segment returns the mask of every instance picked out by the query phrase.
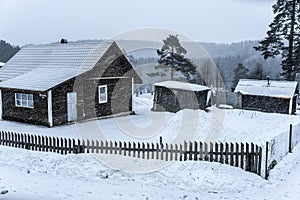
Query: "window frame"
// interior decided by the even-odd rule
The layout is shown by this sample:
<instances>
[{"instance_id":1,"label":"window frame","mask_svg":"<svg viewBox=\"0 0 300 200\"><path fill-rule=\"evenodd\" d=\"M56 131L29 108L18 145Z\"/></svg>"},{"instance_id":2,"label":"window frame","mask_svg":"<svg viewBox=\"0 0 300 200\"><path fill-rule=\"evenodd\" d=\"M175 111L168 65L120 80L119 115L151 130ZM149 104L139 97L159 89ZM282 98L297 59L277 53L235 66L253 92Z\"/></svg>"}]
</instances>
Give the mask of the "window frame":
<instances>
[{"instance_id":1,"label":"window frame","mask_svg":"<svg viewBox=\"0 0 300 200\"><path fill-rule=\"evenodd\" d=\"M108 89L107 85L99 85L98 88L98 100L99 104L103 104L108 102L108 90L106 89ZM105 88L105 100L101 100L101 91L100 93L101 88Z\"/></svg>"},{"instance_id":2,"label":"window frame","mask_svg":"<svg viewBox=\"0 0 300 200\"><path fill-rule=\"evenodd\" d=\"M19 93L15 93L15 105L16 107L29 108L34 108L34 103L33 94Z\"/></svg>"}]
</instances>

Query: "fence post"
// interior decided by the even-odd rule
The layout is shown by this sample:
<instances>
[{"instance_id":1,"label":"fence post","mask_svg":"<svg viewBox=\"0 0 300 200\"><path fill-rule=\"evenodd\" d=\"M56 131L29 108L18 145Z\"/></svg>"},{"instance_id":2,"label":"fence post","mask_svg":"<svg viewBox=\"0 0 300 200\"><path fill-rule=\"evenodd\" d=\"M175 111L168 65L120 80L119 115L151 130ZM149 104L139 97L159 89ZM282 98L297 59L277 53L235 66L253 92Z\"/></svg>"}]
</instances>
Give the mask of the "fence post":
<instances>
[{"instance_id":1,"label":"fence post","mask_svg":"<svg viewBox=\"0 0 300 200\"><path fill-rule=\"evenodd\" d=\"M230 146L230 166L234 166L234 145L231 141Z\"/></svg>"},{"instance_id":2,"label":"fence post","mask_svg":"<svg viewBox=\"0 0 300 200\"><path fill-rule=\"evenodd\" d=\"M142 159L145 159L145 150L146 146L145 148L145 144L146 143L142 142Z\"/></svg>"},{"instance_id":3,"label":"fence post","mask_svg":"<svg viewBox=\"0 0 300 200\"><path fill-rule=\"evenodd\" d=\"M188 142L184 141L184 161L188 160L187 159L187 143Z\"/></svg>"},{"instance_id":4,"label":"fence post","mask_svg":"<svg viewBox=\"0 0 300 200\"><path fill-rule=\"evenodd\" d=\"M234 144L236 145L236 152L235 156L236 154L235 159L235 166L238 167L239 167L239 156L240 158L239 151L239 144L238 143Z\"/></svg>"},{"instance_id":5,"label":"fence post","mask_svg":"<svg viewBox=\"0 0 300 200\"><path fill-rule=\"evenodd\" d=\"M122 143L123 142L119 141L119 155L122 155Z\"/></svg>"},{"instance_id":6,"label":"fence post","mask_svg":"<svg viewBox=\"0 0 300 200\"><path fill-rule=\"evenodd\" d=\"M208 145L207 142L204 142L204 160L207 161L209 160Z\"/></svg>"},{"instance_id":7,"label":"fence post","mask_svg":"<svg viewBox=\"0 0 300 200\"><path fill-rule=\"evenodd\" d=\"M289 138L289 153L292 153L292 134L293 130L292 132L293 127L292 129L292 124L290 124Z\"/></svg>"},{"instance_id":8,"label":"fence post","mask_svg":"<svg viewBox=\"0 0 300 200\"><path fill-rule=\"evenodd\" d=\"M149 161L150 157L150 145L147 141L147 152L146 150L147 154L147 158Z\"/></svg>"},{"instance_id":9,"label":"fence post","mask_svg":"<svg viewBox=\"0 0 300 200\"><path fill-rule=\"evenodd\" d=\"M193 144L190 140L189 145L189 149L188 153L189 151L189 156L188 160L193 160L192 156L193 154Z\"/></svg>"},{"instance_id":10,"label":"fence post","mask_svg":"<svg viewBox=\"0 0 300 200\"><path fill-rule=\"evenodd\" d=\"M268 148L269 144L270 143L266 142L266 151L265 166L265 178L267 181L268 177L268 150L269 146Z\"/></svg>"},{"instance_id":11,"label":"fence post","mask_svg":"<svg viewBox=\"0 0 300 200\"><path fill-rule=\"evenodd\" d=\"M136 157L136 144L137 143L133 142L133 157Z\"/></svg>"},{"instance_id":12,"label":"fence post","mask_svg":"<svg viewBox=\"0 0 300 200\"><path fill-rule=\"evenodd\" d=\"M251 158L249 151L249 143L246 143L246 161L245 165L246 163L245 170L246 171L251 171L251 161L250 156Z\"/></svg>"},{"instance_id":13,"label":"fence post","mask_svg":"<svg viewBox=\"0 0 300 200\"><path fill-rule=\"evenodd\" d=\"M224 154L224 145L222 141L220 144L220 162L223 163L224 163L224 156L223 158Z\"/></svg>"},{"instance_id":14,"label":"fence post","mask_svg":"<svg viewBox=\"0 0 300 200\"><path fill-rule=\"evenodd\" d=\"M241 143L241 158L240 156L241 160L240 163L240 167L244 170L245 169L244 154L244 143Z\"/></svg>"},{"instance_id":15,"label":"fence post","mask_svg":"<svg viewBox=\"0 0 300 200\"><path fill-rule=\"evenodd\" d=\"M194 157L194 161L197 161L198 159L198 144L195 140L194 143L194 153L193 151Z\"/></svg>"},{"instance_id":16,"label":"fence post","mask_svg":"<svg viewBox=\"0 0 300 200\"><path fill-rule=\"evenodd\" d=\"M159 139L160 145L160 150L161 160L163 160L163 146L162 139L161 135Z\"/></svg>"},{"instance_id":17,"label":"fence post","mask_svg":"<svg viewBox=\"0 0 300 200\"><path fill-rule=\"evenodd\" d=\"M259 147L259 155L258 168L258 175L261 176L261 172L262 158L262 147Z\"/></svg>"}]
</instances>

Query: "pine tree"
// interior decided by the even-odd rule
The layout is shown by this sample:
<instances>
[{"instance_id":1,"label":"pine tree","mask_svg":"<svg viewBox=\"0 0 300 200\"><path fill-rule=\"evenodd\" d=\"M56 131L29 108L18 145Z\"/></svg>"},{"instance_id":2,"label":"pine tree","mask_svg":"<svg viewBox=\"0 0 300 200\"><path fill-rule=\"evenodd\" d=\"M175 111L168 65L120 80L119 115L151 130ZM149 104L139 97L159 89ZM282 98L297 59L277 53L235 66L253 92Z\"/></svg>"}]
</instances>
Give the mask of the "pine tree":
<instances>
[{"instance_id":1,"label":"pine tree","mask_svg":"<svg viewBox=\"0 0 300 200\"><path fill-rule=\"evenodd\" d=\"M249 73L249 69L246 68L243 64L239 63L237 67L233 70L234 72L234 77L233 81L234 82L233 84L235 85L233 85L235 88L238 83L240 79L242 79L249 78L248 71Z\"/></svg>"},{"instance_id":2,"label":"pine tree","mask_svg":"<svg viewBox=\"0 0 300 200\"><path fill-rule=\"evenodd\" d=\"M299 54L299 44L300 36L299 38L300 31L299 27L300 19L300 0L277 0L273 7L273 11L275 16L272 22L269 26L269 30L267 31L267 35L265 39L259 42L260 46L254 47L257 51L261 51L264 58L266 59L280 55L281 55L282 59L282 75L288 80L294 80L297 72L299 72L300 59L296 59Z\"/></svg>"},{"instance_id":3,"label":"pine tree","mask_svg":"<svg viewBox=\"0 0 300 200\"><path fill-rule=\"evenodd\" d=\"M17 46L13 46L7 42L3 40L0 40L0 62L6 62L20 50L21 49Z\"/></svg>"},{"instance_id":4,"label":"pine tree","mask_svg":"<svg viewBox=\"0 0 300 200\"><path fill-rule=\"evenodd\" d=\"M163 44L162 48L157 50L157 53L160 58L159 58L158 62L160 65L156 67L158 68L162 68L166 70L170 70L170 74L171 80L174 80L174 72L175 70L181 72L184 77L189 81L193 81L193 75L196 74L196 68L191 61L187 58L185 56L187 52L185 48L182 47L180 43L177 35L169 35L164 41L163 39Z\"/></svg>"},{"instance_id":5,"label":"pine tree","mask_svg":"<svg viewBox=\"0 0 300 200\"><path fill-rule=\"evenodd\" d=\"M254 69L250 71L249 76L249 78L254 79L262 80L267 78L265 77L267 77L265 72L261 64L259 63L257 63Z\"/></svg>"}]
</instances>

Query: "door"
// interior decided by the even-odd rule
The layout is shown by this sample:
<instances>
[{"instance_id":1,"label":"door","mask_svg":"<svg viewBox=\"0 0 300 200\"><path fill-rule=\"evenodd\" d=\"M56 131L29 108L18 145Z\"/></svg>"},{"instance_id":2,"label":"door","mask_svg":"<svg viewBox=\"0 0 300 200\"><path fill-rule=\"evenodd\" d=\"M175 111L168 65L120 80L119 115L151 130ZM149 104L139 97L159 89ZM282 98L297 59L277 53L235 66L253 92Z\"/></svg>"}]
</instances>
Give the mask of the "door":
<instances>
[{"instance_id":1,"label":"door","mask_svg":"<svg viewBox=\"0 0 300 200\"><path fill-rule=\"evenodd\" d=\"M75 92L70 92L72 93L67 93L67 112L68 122L77 120L77 93Z\"/></svg>"}]
</instances>

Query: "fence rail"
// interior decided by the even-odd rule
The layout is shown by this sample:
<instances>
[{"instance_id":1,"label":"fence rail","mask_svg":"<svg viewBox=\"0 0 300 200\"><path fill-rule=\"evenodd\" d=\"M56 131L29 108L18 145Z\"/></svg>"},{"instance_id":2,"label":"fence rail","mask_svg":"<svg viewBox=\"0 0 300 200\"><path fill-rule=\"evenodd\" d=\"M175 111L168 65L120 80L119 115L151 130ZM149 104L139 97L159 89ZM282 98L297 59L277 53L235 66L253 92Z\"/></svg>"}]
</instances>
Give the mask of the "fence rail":
<instances>
[{"instance_id":1,"label":"fence rail","mask_svg":"<svg viewBox=\"0 0 300 200\"><path fill-rule=\"evenodd\" d=\"M155 159L169 161L185 161L192 160L197 161L201 160L226 164L233 166L239 167L243 169L261 175L262 155L262 147L259 146L252 143L228 143L212 142L186 141L181 144L163 143L161 139L160 142L156 143L110 141L72 139L24 134L1 131L0 134L0 145L2 145L31 150L38 151L53 152L63 154L92 153L115 154L140 158L143 159Z\"/></svg>"}]
</instances>

